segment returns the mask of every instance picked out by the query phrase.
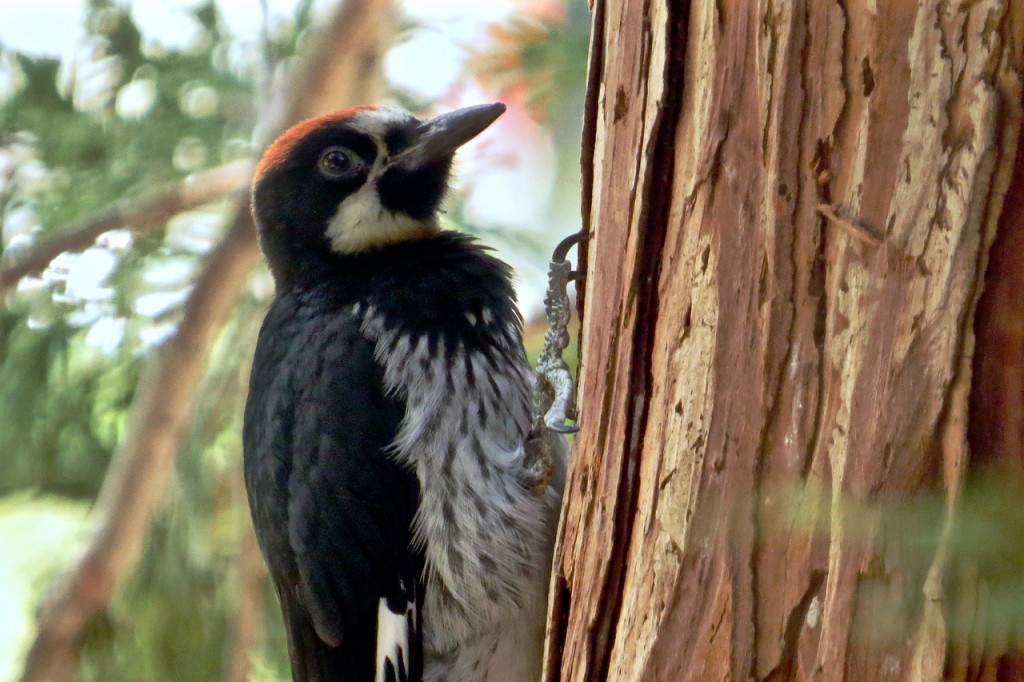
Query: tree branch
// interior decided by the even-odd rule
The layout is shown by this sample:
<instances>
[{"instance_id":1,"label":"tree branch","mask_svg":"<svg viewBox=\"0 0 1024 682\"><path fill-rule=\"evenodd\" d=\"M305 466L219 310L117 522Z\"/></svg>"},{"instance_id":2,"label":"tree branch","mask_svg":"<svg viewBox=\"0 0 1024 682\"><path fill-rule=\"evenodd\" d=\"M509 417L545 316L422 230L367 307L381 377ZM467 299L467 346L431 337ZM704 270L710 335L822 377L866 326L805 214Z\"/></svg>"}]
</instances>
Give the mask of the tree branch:
<instances>
[{"instance_id":1,"label":"tree branch","mask_svg":"<svg viewBox=\"0 0 1024 682\"><path fill-rule=\"evenodd\" d=\"M237 202L228 232L209 257L185 306L183 319L176 333L157 351L144 371L133 403L124 440L115 453L97 503L97 530L83 557L50 592L40 610L38 634L28 654L21 682L58 682L68 677L74 666L77 643L86 624L107 605L115 587L134 562L146 534L150 519L169 477L182 433L188 426L193 400L202 378L209 349L223 325L259 256L247 196ZM339 8L308 55L300 69L271 111L276 113L260 127L268 138L296 120L336 105L338 93L349 99L341 104L356 103L356 98L370 95L381 80L361 68L375 50L381 54L390 31L390 0L348 0ZM353 50L364 57L340 72L334 65Z\"/></svg>"},{"instance_id":2,"label":"tree branch","mask_svg":"<svg viewBox=\"0 0 1024 682\"><path fill-rule=\"evenodd\" d=\"M104 232L128 226L137 233L157 228L178 213L204 205L232 192L246 189L254 166L250 160L241 160L192 175L182 180L116 204L102 215L66 229L45 241L35 245L12 262L0 267L0 295L15 285L21 278L43 270L58 254L87 248Z\"/></svg>"},{"instance_id":3,"label":"tree branch","mask_svg":"<svg viewBox=\"0 0 1024 682\"><path fill-rule=\"evenodd\" d=\"M265 603L263 589L266 571L252 525L246 523L234 565L235 581L237 588L236 608L229 635L225 645L221 680L225 682L246 682L250 679L252 651L261 639ZM245 495L241 466L230 473L234 496L244 505Z\"/></svg>"}]
</instances>

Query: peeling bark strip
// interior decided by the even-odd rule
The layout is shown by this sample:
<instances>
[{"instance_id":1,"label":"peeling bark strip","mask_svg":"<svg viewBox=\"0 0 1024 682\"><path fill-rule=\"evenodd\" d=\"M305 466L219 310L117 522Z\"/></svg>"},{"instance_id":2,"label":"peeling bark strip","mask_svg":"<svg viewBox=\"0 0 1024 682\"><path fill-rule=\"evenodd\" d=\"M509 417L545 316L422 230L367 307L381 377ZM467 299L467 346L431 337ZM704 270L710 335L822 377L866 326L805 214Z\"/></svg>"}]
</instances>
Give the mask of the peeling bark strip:
<instances>
[{"instance_id":1,"label":"peeling bark strip","mask_svg":"<svg viewBox=\"0 0 1024 682\"><path fill-rule=\"evenodd\" d=\"M572 604L586 611L586 637L574 637L572 621L562 654L563 674L575 679L603 679L609 675L609 653L616 634L616 615L621 598L626 547L613 539L628 538L628 524L636 497L639 445L644 428L651 379L647 362L653 331L645 322L656 319L658 260L654 258L664 241L669 196L662 193L675 165L672 153L681 89L673 82L675 101L663 101L665 86L682 77L687 9L677 6L672 12L655 2L631 3L604 2L604 27L594 29L604 44L592 46L592 54L605 56L600 95L589 100L599 111L587 113L594 140L593 186L603 194L595 197L586 224L592 227L588 263L620 262L623 253L632 254L623 267L597 271L591 266L584 315L595 329L610 333L611 338L583 340L591 352L604 355L597 363L605 367L606 376L584 375L583 381L601 394L595 399L606 406L618 401L629 406L612 421L594 419L578 447L606 450L613 458L606 462L600 492L590 488L596 479L577 478L570 494L590 497L596 494L618 513L597 518L600 546L613 552L583 554L582 537L571 532L583 525L581 517L566 519L562 547L574 547L582 562L555 580L564 581L571 595L582 580L590 585L587 599ZM632 194L661 196L661 201L629 202ZM603 231L614 222L627 228L605 238ZM597 404L589 413L597 417L613 413ZM576 508L575 513L589 516L593 509ZM608 301L617 299L617 305L609 308ZM608 188L615 188L615 202Z\"/></svg>"},{"instance_id":2,"label":"peeling bark strip","mask_svg":"<svg viewBox=\"0 0 1024 682\"><path fill-rule=\"evenodd\" d=\"M569 482L557 562L547 680L940 679L953 649L944 604L945 547L967 463L967 405L971 397L972 326L989 248L999 223L1020 132L1024 57L1024 2L711 2L707 3L598 1L590 80L583 172L595 185L584 215L590 230L580 386L582 425ZM880 502L944 488L948 513L934 522L941 540L930 557L898 541L897 522L880 514ZM963 656L1000 656L996 645ZM970 660L956 670L980 669Z\"/></svg>"},{"instance_id":3,"label":"peeling bark strip","mask_svg":"<svg viewBox=\"0 0 1024 682\"><path fill-rule=\"evenodd\" d=\"M973 466L980 465L1005 480L1024 480L1024 292L1024 138L1024 120L1017 110L1017 155L1001 215L975 323L977 342L973 363L969 436ZM954 623L970 635L951 642L945 673L947 679L960 680L1024 679L1024 655L1018 650L1015 657L984 656L981 652L1004 649L1013 636L1010 623L990 615L1000 607L985 597L992 592L992 582L980 569L975 560L954 566L952 582L956 589L950 609ZM1021 81L1003 81L1005 99L1024 101ZM1023 10L1017 21L1019 42L1024 43L1024 14ZM1024 54L1020 54L1018 68L1024 72ZM979 627L979 623L993 622L995 627ZM1024 634L1017 630L1016 635L1018 646Z\"/></svg>"}]
</instances>

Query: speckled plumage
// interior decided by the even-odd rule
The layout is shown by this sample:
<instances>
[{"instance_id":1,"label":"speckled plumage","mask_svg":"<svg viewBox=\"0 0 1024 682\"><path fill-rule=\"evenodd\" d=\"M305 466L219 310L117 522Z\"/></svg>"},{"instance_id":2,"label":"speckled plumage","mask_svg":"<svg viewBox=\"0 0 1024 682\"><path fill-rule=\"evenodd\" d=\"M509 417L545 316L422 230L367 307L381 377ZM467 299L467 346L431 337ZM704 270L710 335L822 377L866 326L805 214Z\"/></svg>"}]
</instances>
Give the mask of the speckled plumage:
<instances>
[{"instance_id":1,"label":"speckled plumage","mask_svg":"<svg viewBox=\"0 0 1024 682\"><path fill-rule=\"evenodd\" d=\"M422 488L414 526L415 541L423 547L426 561L425 624L426 678L438 680L537 679L543 631L547 571L564 470L558 473L555 485L538 497L523 465L530 420L532 372L522 347L520 322L510 297L493 306L463 302L464 323L439 333L407 329L403 312L372 304L358 310L364 336L375 344L375 355L385 371L384 378L389 394L403 398L406 413L392 448L398 460L414 468ZM496 655L502 642L509 650L506 656Z\"/></svg>"},{"instance_id":2,"label":"speckled plumage","mask_svg":"<svg viewBox=\"0 0 1024 682\"><path fill-rule=\"evenodd\" d=\"M388 157L415 143L417 120L390 112L373 120L373 110L359 109L348 117L327 118L322 126L308 124L262 167L254 203L261 236L278 288L260 334L247 403L244 434L246 480L256 531L284 610L296 680L370 680L525 681L539 678L550 556L565 470L564 450L546 488L525 465L533 376L525 355L508 267L467 236L437 229L433 219L451 160L441 158L432 169L442 175L417 186L422 194L410 209L385 193L379 209L406 216L381 222L393 226L419 212L420 227L366 248L337 250L337 230L347 230L345 200L375 183L416 182L418 170L388 181ZM318 154L319 147L338 139L359 147L368 169L345 183L325 184L307 199L293 189L303 177L302 153Z\"/></svg>"}]
</instances>

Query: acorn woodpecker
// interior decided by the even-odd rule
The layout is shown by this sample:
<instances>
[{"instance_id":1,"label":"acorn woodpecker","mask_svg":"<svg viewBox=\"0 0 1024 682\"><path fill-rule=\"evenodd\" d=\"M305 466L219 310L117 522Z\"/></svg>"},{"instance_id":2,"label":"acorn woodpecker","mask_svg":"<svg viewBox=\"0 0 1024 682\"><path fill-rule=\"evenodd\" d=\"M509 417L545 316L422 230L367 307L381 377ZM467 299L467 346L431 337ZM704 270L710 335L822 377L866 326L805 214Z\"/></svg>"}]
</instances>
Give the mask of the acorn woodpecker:
<instances>
[{"instance_id":1,"label":"acorn woodpecker","mask_svg":"<svg viewBox=\"0 0 1024 682\"><path fill-rule=\"evenodd\" d=\"M498 103L462 109L425 121L394 108L355 107L303 122L287 131L267 149L255 172L252 205L261 245L275 282L275 296L261 328L252 369L243 432L245 480L256 533L278 595L287 628L293 678L301 681L462 680L537 680L540 673L551 549L565 474L566 450L560 436L542 442L557 453L553 467L537 467L530 448L549 435L531 433L531 392L534 380L522 344L522 321L515 302L510 269L469 236L439 228L438 216L456 149L480 133L505 111Z\"/></svg>"}]
</instances>

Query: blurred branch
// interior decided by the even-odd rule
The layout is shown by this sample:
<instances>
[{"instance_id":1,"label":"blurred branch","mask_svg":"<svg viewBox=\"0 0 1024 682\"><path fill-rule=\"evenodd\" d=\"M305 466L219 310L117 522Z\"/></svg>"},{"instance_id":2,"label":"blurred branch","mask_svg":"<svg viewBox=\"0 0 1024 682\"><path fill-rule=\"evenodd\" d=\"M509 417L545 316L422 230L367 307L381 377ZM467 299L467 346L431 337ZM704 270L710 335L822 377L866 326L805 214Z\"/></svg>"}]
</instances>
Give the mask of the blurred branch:
<instances>
[{"instance_id":1,"label":"blurred branch","mask_svg":"<svg viewBox=\"0 0 1024 682\"><path fill-rule=\"evenodd\" d=\"M261 638L264 608L263 583L265 572L263 561L251 523L245 521L244 533L235 562L236 581L238 588L235 613L224 654L223 682L246 682L250 679L251 653ZM234 475L240 489L242 476L240 467ZM239 498L244 506L245 491L239 489Z\"/></svg>"},{"instance_id":2,"label":"blurred branch","mask_svg":"<svg viewBox=\"0 0 1024 682\"><path fill-rule=\"evenodd\" d=\"M50 592L40 610L38 634L28 654L22 682L58 682L71 675L80 634L92 618L108 604L115 587L133 563L144 540L153 511L168 481L181 436L188 426L192 402L200 382L211 345L224 324L259 256L247 198L239 198L227 234L209 257L187 302L180 327L150 360L137 389L124 439L114 456L97 503L97 530L83 557ZM366 64L379 64L392 25L390 0L347 0L330 20L281 95L259 126L261 146L282 129L301 118L344 104L353 104L375 93L380 81L377 73L365 71Z\"/></svg>"},{"instance_id":3,"label":"blurred branch","mask_svg":"<svg viewBox=\"0 0 1024 682\"><path fill-rule=\"evenodd\" d=\"M168 219L181 212L201 206L230 193L246 188L252 172L251 160L234 162L189 176L183 180L119 203L100 216L62 231L55 236L34 246L12 262L0 267L0 294L12 287L23 277L41 271L60 253L88 248L104 232L129 226L136 233L150 230L163 225Z\"/></svg>"},{"instance_id":4,"label":"blurred branch","mask_svg":"<svg viewBox=\"0 0 1024 682\"><path fill-rule=\"evenodd\" d=\"M387 46L395 29L395 18L391 0L347 0L325 28L325 36L345 36L341 44L325 41L320 50L313 50L310 55L311 63L300 82L304 98L291 98L292 109L288 118L293 120L323 114L349 105L378 101L384 94L382 65Z\"/></svg>"}]
</instances>

